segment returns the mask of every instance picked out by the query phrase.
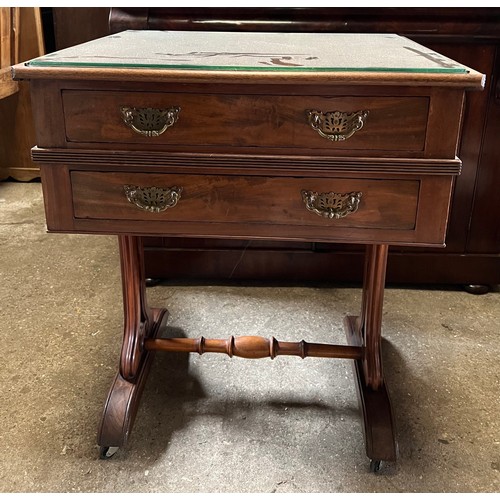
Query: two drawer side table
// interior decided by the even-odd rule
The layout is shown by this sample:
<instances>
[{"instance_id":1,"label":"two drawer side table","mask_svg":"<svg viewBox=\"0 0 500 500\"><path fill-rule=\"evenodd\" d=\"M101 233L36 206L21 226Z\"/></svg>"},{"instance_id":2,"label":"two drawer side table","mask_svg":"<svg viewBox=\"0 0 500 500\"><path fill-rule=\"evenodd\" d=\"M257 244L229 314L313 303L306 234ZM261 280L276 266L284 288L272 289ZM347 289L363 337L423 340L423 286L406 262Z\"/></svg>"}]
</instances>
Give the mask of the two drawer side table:
<instances>
[{"instance_id":1,"label":"two drawer side table","mask_svg":"<svg viewBox=\"0 0 500 500\"><path fill-rule=\"evenodd\" d=\"M396 443L391 406L384 379L381 355L381 324L388 245L444 246L451 191L462 164L456 155L466 90L483 89L485 76L398 35L227 32L127 31L38 58L13 68L15 79L30 79L37 139L32 158L40 164L48 230L54 232L109 234L118 235L123 286L124 332L119 368L106 401L97 439L104 459L127 442L155 351L223 353L247 359L282 356L352 358L365 431L366 451L375 472L382 461L396 460ZM188 338L160 338L159 332L168 315L165 309L151 308L146 301L142 237L151 235L359 243L367 245L361 313L345 319L346 345L283 341L260 337L232 336L228 339Z\"/></svg>"}]
</instances>

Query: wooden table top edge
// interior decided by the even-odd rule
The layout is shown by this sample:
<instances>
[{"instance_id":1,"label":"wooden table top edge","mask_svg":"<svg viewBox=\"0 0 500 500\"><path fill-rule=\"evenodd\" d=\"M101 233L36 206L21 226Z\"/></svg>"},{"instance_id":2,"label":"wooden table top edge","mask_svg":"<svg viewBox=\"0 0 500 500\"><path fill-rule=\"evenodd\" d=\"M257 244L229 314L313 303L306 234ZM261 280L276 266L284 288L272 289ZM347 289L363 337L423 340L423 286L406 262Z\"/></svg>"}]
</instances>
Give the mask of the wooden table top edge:
<instances>
[{"instance_id":1,"label":"wooden table top edge","mask_svg":"<svg viewBox=\"0 0 500 500\"><path fill-rule=\"evenodd\" d=\"M246 83L259 84L281 84L285 83L305 85L327 84L336 85L348 84L358 86L366 85L415 86L429 85L434 86L459 87L465 90L483 90L485 83L485 75L474 70L462 73L421 72L350 71L265 71L227 70L138 68L126 67L85 67L51 66L29 66L25 62L12 67L13 80L34 79L125 81L139 81L174 83L223 83L242 84Z\"/></svg>"}]
</instances>

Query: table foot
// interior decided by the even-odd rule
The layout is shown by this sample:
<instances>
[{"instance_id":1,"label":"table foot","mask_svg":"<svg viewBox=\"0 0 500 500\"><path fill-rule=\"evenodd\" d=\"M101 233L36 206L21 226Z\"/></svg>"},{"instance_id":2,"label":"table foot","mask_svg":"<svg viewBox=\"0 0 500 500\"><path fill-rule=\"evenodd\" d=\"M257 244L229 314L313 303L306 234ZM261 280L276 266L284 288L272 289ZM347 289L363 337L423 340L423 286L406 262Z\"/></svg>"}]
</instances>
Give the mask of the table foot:
<instances>
[{"instance_id":1,"label":"table foot","mask_svg":"<svg viewBox=\"0 0 500 500\"><path fill-rule=\"evenodd\" d=\"M390 399L384 381L376 391L366 384L363 371L362 361L354 360L353 365L359 404L363 417L366 454L371 460L370 470L374 472L379 469L381 461L395 461L397 457L397 446L395 438L395 431ZM357 331L357 317L347 316L344 321L348 343L352 345L359 345L360 337Z\"/></svg>"},{"instance_id":2,"label":"table foot","mask_svg":"<svg viewBox=\"0 0 500 500\"><path fill-rule=\"evenodd\" d=\"M127 380L122 377L119 370L112 384L107 398L98 432L98 443L100 447L100 458L109 458L116 452L115 448L119 448L125 445L133 425L141 397L154 356L155 351L147 351L142 358L138 371L137 376L134 380ZM168 315L166 309L152 309L152 323L150 331L146 333L146 338L156 338Z\"/></svg>"}]
</instances>

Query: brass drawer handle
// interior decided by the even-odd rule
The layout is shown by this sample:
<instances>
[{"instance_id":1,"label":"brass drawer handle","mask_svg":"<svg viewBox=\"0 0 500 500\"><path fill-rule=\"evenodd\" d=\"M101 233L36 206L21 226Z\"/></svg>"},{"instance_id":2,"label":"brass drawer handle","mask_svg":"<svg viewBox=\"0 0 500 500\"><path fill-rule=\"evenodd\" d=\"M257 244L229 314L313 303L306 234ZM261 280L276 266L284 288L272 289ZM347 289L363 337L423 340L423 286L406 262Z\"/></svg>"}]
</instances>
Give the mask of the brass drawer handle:
<instances>
[{"instance_id":1,"label":"brass drawer handle","mask_svg":"<svg viewBox=\"0 0 500 500\"><path fill-rule=\"evenodd\" d=\"M156 137L162 134L178 120L180 111L180 107L172 107L167 109L147 108L120 107L120 109L124 123L137 133L149 137Z\"/></svg>"},{"instance_id":2,"label":"brass drawer handle","mask_svg":"<svg viewBox=\"0 0 500 500\"><path fill-rule=\"evenodd\" d=\"M343 141L351 137L354 133L362 128L369 113L367 110L358 111L351 113L336 111L328 112L324 113L320 111L312 110L306 110L308 122L311 126L320 136L332 141Z\"/></svg>"},{"instance_id":3,"label":"brass drawer handle","mask_svg":"<svg viewBox=\"0 0 500 500\"><path fill-rule=\"evenodd\" d=\"M176 187L176 186L164 189L159 187L142 187L130 185L125 185L124 190L128 201L143 210L155 213L163 211L176 205L181 196L182 187Z\"/></svg>"},{"instance_id":4,"label":"brass drawer handle","mask_svg":"<svg viewBox=\"0 0 500 500\"><path fill-rule=\"evenodd\" d=\"M342 194L333 192L325 193L319 193L312 191L301 190L302 197L307 209L323 217L331 219L335 218L337 219L342 218L357 211L362 196L362 192L353 192Z\"/></svg>"}]
</instances>

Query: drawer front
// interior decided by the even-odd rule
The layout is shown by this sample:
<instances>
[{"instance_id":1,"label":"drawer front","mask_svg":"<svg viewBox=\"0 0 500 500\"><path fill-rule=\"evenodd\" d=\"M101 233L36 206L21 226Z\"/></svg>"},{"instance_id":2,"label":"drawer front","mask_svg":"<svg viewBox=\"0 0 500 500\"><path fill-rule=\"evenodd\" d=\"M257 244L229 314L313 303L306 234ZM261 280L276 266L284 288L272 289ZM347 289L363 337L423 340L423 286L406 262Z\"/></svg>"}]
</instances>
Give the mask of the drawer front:
<instances>
[{"instance_id":1,"label":"drawer front","mask_svg":"<svg viewBox=\"0 0 500 500\"><path fill-rule=\"evenodd\" d=\"M182 222L265 225L278 225L368 229L411 230L415 227L420 184L418 180L391 180L338 178L332 179L314 178L242 176L211 176L112 172L72 171L71 176L74 216L78 219L138 221L141 230L147 232L149 222ZM168 223L164 231L168 234Z\"/></svg>"},{"instance_id":2,"label":"drawer front","mask_svg":"<svg viewBox=\"0 0 500 500\"><path fill-rule=\"evenodd\" d=\"M418 155L424 150L429 102L428 97L402 96L369 96L347 97L202 94L151 92L113 92L73 90L62 90L66 139L70 143L105 143L138 145L142 144L162 149L198 146L223 150L254 147L276 149L314 150L314 154L333 155L351 155L361 151L378 156L392 152Z\"/></svg>"}]
</instances>

